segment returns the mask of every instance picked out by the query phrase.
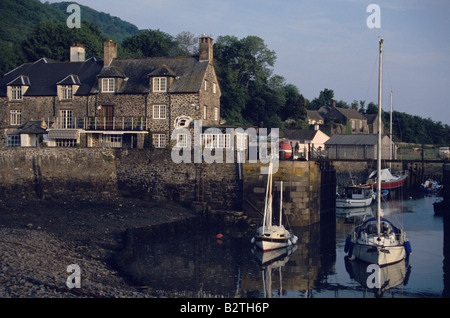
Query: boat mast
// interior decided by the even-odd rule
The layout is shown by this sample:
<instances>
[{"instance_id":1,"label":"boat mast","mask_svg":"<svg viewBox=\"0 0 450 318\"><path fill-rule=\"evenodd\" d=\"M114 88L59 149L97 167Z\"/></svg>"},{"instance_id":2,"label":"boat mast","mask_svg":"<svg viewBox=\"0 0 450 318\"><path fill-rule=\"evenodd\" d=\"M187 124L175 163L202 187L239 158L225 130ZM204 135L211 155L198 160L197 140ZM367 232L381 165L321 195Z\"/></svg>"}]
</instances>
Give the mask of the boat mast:
<instances>
[{"instance_id":1,"label":"boat mast","mask_svg":"<svg viewBox=\"0 0 450 318\"><path fill-rule=\"evenodd\" d=\"M283 196L283 181L280 181L281 192L280 193L280 204L279 225L281 228L282 224L282 212Z\"/></svg>"},{"instance_id":2,"label":"boat mast","mask_svg":"<svg viewBox=\"0 0 450 318\"><path fill-rule=\"evenodd\" d=\"M380 229L381 197L381 153L382 144L381 140L382 114L381 110L382 108L381 102L382 88L382 60L383 42L382 38L379 43L379 71L378 94L378 127L377 162L377 219L377 231L380 236Z\"/></svg>"}]
</instances>

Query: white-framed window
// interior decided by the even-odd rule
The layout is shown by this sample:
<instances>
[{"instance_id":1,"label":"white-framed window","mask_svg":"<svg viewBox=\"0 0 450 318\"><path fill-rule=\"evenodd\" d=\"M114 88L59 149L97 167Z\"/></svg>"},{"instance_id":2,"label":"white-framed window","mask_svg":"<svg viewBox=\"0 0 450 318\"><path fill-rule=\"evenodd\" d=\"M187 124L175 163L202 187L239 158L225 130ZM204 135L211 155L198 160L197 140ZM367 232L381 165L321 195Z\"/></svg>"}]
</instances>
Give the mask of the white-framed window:
<instances>
[{"instance_id":1,"label":"white-framed window","mask_svg":"<svg viewBox=\"0 0 450 318\"><path fill-rule=\"evenodd\" d=\"M218 109L216 106L214 109L214 120L217 121L218 121L219 118Z\"/></svg>"},{"instance_id":2,"label":"white-framed window","mask_svg":"<svg viewBox=\"0 0 450 318\"><path fill-rule=\"evenodd\" d=\"M7 138L7 147L20 147L21 144L20 139L20 135L8 135Z\"/></svg>"},{"instance_id":3,"label":"white-framed window","mask_svg":"<svg viewBox=\"0 0 450 318\"><path fill-rule=\"evenodd\" d=\"M248 134L236 133L236 149L241 150L247 149L248 139Z\"/></svg>"},{"instance_id":4,"label":"white-framed window","mask_svg":"<svg viewBox=\"0 0 450 318\"><path fill-rule=\"evenodd\" d=\"M186 148L188 145L187 138L187 134L183 134L179 133L181 134L177 134L177 142L176 147L181 148Z\"/></svg>"},{"instance_id":5,"label":"white-framed window","mask_svg":"<svg viewBox=\"0 0 450 318\"><path fill-rule=\"evenodd\" d=\"M71 85L63 85L61 86L62 94L62 99L66 100L70 100L73 99L73 86Z\"/></svg>"},{"instance_id":6,"label":"white-framed window","mask_svg":"<svg viewBox=\"0 0 450 318\"><path fill-rule=\"evenodd\" d=\"M207 82L205 79L204 86L204 91L207 91Z\"/></svg>"},{"instance_id":7,"label":"white-framed window","mask_svg":"<svg viewBox=\"0 0 450 318\"><path fill-rule=\"evenodd\" d=\"M12 92L11 99L14 100L22 100L22 86L12 86L11 89L11 94Z\"/></svg>"},{"instance_id":8,"label":"white-framed window","mask_svg":"<svg viewBox=\"0 0 450 318\"><path fill-rule=\"evenodd\" d=\"M166 135L164 134L152 134L152 138L153 146L156 148L165 148L166 146Z\"/></svg>"},{"instance_id":9,"label":"white-framed window","mask_svg":"<svg viewBox=\"0 0 450 318\"><path fill-rule=\"evenodd\" d=\"M153 105L153 119L166 119L166 105Z\"/></svg>"},{"instance_id":10,"label":"white-framed window","mask_svg":"<svg viewBox=\"0 0 450 318\"><path fill-rule=\"evenodd\" d=\"M207 118L207 106L204 106L203 109L203 119L206 120Z\"/></svg>"},{"instance_id":11,"label":"white-framed window","mask_svg":"<svg viewBox=\"0 0 450 318\"><path fill-rule=\"evenodd\" d=\"M231 147L230 138L230 134L222 134L218 133L220 134L203 134L202 137L202 141L205 148L229 148Z\"/></svg>"},{"instance_id":12,"label":"white-framed window","mask_svg":"<svg viewBox=\"0 0 450 318\"><path fill-rule=\"evenodd\" d=\"M105 147L120 148L122 147L122 135L112 134L102 134L100 137L100 145Z\"/></svg>"},{"instance_id":13,"label":"white-framed window","mask_svg":"<svg viewBox=\"0 0 450 318\"><path fill-rule=\"evenodd\" d=\"M111 93L111 92L115 92L115 78L103 78L102 81L102 92Z\"/></svg>"},{"instance_id":14,"label":"white-framed window","mask_svg":"<svg viewBox=\"0 0 450 318\"><path fill-rule=\"evenodd\" d=\"M71 110L60 110L60 128L66 129L71 128L73 128L72 120L73 118L73 111Z\"/></svg>"},{"instance_id":15,"label":"white-framed window","mask_svg":"<svg viewBox=\"0 0 450 318\"><path fill-rule=\"evenodd\" d=\"M13 125L21 125L21 117L22 111L20 110L10 110L10 124Z\"/></svg>"},{"instance_id":16,"label":"white-framed window","mask_svg":"<svg viewBox=\"0 0 450 318\"><path fill-rule=\"evenodd\" d=\"M154 78L153 79L153 92L166 92L167 90L167 78L165 77L156 77Z\"/></svg>"},{"instance_id":17,"label":"white-framed window","mask_svg":"<svg viewBox=\"0 0 450 318\"><path fill-rule=\"evenodd\" d=\"M213 93L216 94L216 83L213 83Z\"/></svg>"},{"instance_id":18,"label":"white-framed window","mask_svg":"<svg viewBox=\"0 0 450 318\"><path fill-rule=\"evenodd\" d=\"M351 120L351 129L354 130L355 130L355 125L356 127L355 120Z\"/></svg>"}]
</instances>

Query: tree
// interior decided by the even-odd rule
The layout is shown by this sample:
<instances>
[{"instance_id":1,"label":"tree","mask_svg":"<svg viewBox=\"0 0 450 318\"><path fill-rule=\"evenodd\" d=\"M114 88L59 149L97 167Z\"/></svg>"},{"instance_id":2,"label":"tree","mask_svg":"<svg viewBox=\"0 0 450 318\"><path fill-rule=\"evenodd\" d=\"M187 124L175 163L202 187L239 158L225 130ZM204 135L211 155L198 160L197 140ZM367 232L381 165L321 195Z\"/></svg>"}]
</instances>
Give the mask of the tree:
<instances>
[{"instance_id":1,"label":"tree","mask_svg":"<svg viewBox=\"0 0 450 318\"><path fill-rule=\"evenodd\" d=\"M174 38L170 35L166 33L159 30L150 30L143 31L132 37L125 39L122 44L124 50L130 52L128 55L131 55L135 57L151 57L172 56L176 56L177 50L177 44Z\"/></svg>"},{"instance_id":2,"label":"tree","mask_svg":"<svg viewBox=\"0 0 450 318\"><path fill-rule=\"evenodd\" d=\"M259 121L264 120L264 113L268 108L278 108L278 102L272 103L267 101L270 98L276 102L277 89L268 87L277 83L277 78L270 82L269 80L276 57L275 52L268 49L261 38L254 36L249 36L240 40L234 36L219 36L214 45L215 65L216 73L221 84L222 95L221 106L222 114L229 123L239 124L250 123L259 125Z\"/></svg>"},{"instance_id":3,"label":"tree","mask_svg":"<svg viewBox=\"0 0 450 318\"><path fill-rule=\"evenodd\" d=\"M196 37L193 33L186 31L184 31L177 34L174 39L176 43L176 55L182 55L189 56L198 55L199 53L199 41L197 35Z\"/></svg>"},{"instance_id":4,"label":"tree","mask_svg":"<svg viewBox=\"0 0 450 318\"><path fill-rule=\"evenodd\" d=\"M22 46L26 61L35 61L43 57L54 59L60 61L65 61L69 60L69 47L74 43L80 43L84 45L86 49L86 58L94 56L98 57L103 55L103 43L106 39L96 26L88 22L82 22L81 28L68 28L65 23L45 22L38 25L32 33L24 42Z\"/></svg>"},{"instance_id":5,"label":"tree","mask_svg":"<svg viewBox=\"0 0 450 318\"><path fill-rule=\"evenodd\" d=\"M324 90L319 93L319 97L316 98L311 101L308 106L308 109L313 110L318 110L320 107L325 106L332 106L332 102L334 98L334 91L330 89L325 88Z\"/></svg>"}]
</instances>

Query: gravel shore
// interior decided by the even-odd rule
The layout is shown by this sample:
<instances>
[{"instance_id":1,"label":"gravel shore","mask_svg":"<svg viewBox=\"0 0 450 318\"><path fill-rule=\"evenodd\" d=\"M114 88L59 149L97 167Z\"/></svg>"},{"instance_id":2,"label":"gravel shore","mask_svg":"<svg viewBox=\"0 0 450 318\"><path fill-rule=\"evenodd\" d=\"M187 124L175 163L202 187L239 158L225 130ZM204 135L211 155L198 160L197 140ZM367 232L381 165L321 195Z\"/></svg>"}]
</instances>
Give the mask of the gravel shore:
<instances>
[{"instance_id":1,"label":"gravel shore","mask_svg":"<svg viewBox=\"0 0 450 318\"><path fill-rule=\"evenodd\" d=\"M82 197L63 198L47 200L29 199L0 200L0 298L78 298L82 297L95 298L150 298L172 296L159 291L129 286L124 278L115 270L111 260L111 255L121 248L123 234L127 229L144 227L196 217L195 212L171 202L158 203L106 195L94 198ZM76 264L80 267L81 288L68 288L66 282L73 271L68 272L67 267L72 264Z\"/></svg>"}]
</instances>

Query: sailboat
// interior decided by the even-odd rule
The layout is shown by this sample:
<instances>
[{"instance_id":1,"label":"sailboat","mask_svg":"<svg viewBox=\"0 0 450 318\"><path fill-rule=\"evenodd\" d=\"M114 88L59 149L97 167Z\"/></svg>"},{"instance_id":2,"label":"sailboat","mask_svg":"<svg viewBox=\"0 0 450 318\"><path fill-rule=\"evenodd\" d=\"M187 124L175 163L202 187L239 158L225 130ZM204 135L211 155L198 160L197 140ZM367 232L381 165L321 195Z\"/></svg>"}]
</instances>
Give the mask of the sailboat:
<instances>
[{"instance_id":1,"label":"sailboat","mask_svg":"<svg viewBox=\"0 0 450 318\"><path fill-rule=\"evenodd\" d=\"M280 205L279 225L272 224L272 181L273 165L272 160L270 160L268 170L268 178L266 192L264 215L263 221L263 225L258 228L255 235L252 239L251 242L264 251L264 252L289 246L296 244L298 238L285 228L282 224L282 191L283 185L281 180Z\"/></svg>"},{"instance_id":2,"label":"sailboat","mask_svg":"<svg viewBox=\"0 0 450 318\"><path fill-rule=\"evenodd\" d=\"M404 231L396 227L388 220L381 217L381 195L376 195L377 203L376 218L371 218L365 221L362 225L355 227L351 234L347 237L344 250L347 253L350 260L358 259L372 264L376 264L380 266L396 263L404 259L411 253L411 246ZM383 39L381 39L379 45L379 72L378 95L379 118L378 125L378 135L377 148L378 152L377 159L377 189L381 189L381 118L381 95Z\"/></svg>"}]
</instances>

